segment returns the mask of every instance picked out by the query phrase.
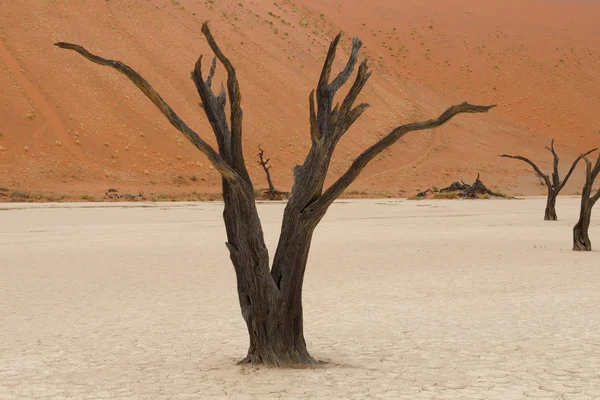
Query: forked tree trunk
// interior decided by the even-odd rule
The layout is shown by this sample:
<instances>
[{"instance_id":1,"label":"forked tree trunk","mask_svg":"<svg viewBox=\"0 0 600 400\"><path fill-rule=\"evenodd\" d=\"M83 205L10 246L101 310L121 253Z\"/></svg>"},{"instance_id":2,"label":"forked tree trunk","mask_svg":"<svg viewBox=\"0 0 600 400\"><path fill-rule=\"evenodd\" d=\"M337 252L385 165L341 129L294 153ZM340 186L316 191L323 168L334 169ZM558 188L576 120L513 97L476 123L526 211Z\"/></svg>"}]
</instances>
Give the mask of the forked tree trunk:
<instances>
[{"instance_id":1,"label":"forked tree trunk","mask_svg":"<svg viewBox=\"0 0 600 400\"><path fill-rule=\"evenodd\" d=\"M302 291L307 261L316 221L313 216L308 218L295 211L293 198L288 204L284 213L284 221L276 255L270 273L260 278L264 285L249 285L249 289L238 290L242 312L248 328L250 344L247 356L239 363L263 364L280 367L293 365L315 366L320 364L308 352L304 336L303 323ZM243 275L244 268L242 264L237 269L238 282L243 288L256 277Z\"/></svg>"},{"instance_id":2,"label":"forked tree trunk","mask_svg":"<svg viewBox=\"0 0 600 400\"><path fill-rule=\"evenodd\" d=\"M544 219L550 221L556 221L557 219L556 206L557 194L552 191L548 193L546 209L545 210L545 215Z\"/></svg>"},{"instance_id":3,"label":"forked tree trunk","mask_svg":"<svg viewBox=\"0 0 600 400\"><path fill-rule=\"evenodd\" d=\"M293 279L294 285L286 290L278 290L265 307L257 307L250 312L247 324L249 333L250 345L247 356L239 363L264 364L275 366L283 366L298 365L315 366L320 364L308 352L304 335L303 307L302 302L302 290L304 274L311 238L306 236L307 232L297 232L289 237L291 241L293 235L297 240L293 254L286 262L295 264L293 269L298 271L298 279ZM285 264L288 269L290 264Z\"/></svg>"},{"instance_id":4,"label":"forked tree trunk","mask_svg":"<svg viewBox=\"0 0 600 400\"><path fill-rule=\"evenodd\" d=\"M289 302L287 298L281 293L275 292L268 296L264 296L258 293L249 294L242 311L245 317L249 335L249 347L247 356L239 363L263 364L281 367L293 365L318 365L318 362L311 357L307 349L303 333L303 315L301 291L297 291L293 302ZM252 303L250 299L255 299Z\"/></svg>"},{"instance_id":5,"label":"forked tree trunk","mask_svg":"<svg viewBox=\"0 0 600 400\"><path fill-rule=\"evenodd\" d=\"M349 169L327 189L323 190L332 155L339 140L368 107L368 104L354 104L371 74L366 60L361 63L354 81L342 102L333 107L336 92L347 82L354 70L362 43L357 36L353 38L351 55L343 71L330 81L331 70L341 34L332 40L317 87L309 96L309 107L311 148L303 164L294 168L294 185L284 213L280 237L271 268L254 197L254 190L242 153L242 122L241 95L234 67L218 46L205 22L202 31L215 55L208 75L205 80L202 73L202 57L197 61L192 77L202 101L201 105L211 125L218 143L218 152L186 125L146 80L131 68L117 61L105 59L89 52L81 46L67 43L56 43L58 47L73 50L95 63L113 68L125 75L152 101L169 121L205 155L222 177L224 204L223 216L227 234L227 246L235 270L240 308L248 329L250 343L247 356L241 362L281 367L318 365L307 350L303 330L302 290L307 261L314 230L333 202L355 180L366 165L380 153L395 143L407 133L439 127L461 113L485 113L495 106L480 106L463 103L451 107L435 119L398 126L356 158ZM211 85L218 59L227 71L227 92L223 85L218 96L213 93ZM230 106L229 122L225 110L228 95Z\"/></svg>"}]
</instances>

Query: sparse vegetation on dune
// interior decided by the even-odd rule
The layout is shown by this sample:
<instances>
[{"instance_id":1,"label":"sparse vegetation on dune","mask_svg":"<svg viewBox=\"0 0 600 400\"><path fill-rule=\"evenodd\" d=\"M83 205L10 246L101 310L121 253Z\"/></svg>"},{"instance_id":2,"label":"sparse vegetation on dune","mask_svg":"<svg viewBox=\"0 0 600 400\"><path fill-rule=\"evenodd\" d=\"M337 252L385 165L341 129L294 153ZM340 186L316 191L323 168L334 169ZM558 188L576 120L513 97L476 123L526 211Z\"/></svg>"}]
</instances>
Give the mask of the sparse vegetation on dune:
<instances>
[{"instance_id":1,"label":"sparse vegetation on dune","mask_svg":"<svg viewBox=\"0 0 600 400\"><path fill-rule=\"evenodd\" d=\"M195 55L188 44L198 37L201 21L210 20L226 42L228 52L242 60L238 71L251 90L245 99L248 108L269 107L275 115L267 121L260 118L248 120L248 149L271 136L282 150L278 181L284 190L291 189L293 164L308 150L304 137L306 110L289 104L302 104L314 78L312 72L322 60L330 37L339 31L357 30L368 40L364 49L379 77L369 89L376 109L372 121L359 121L361 137L341 142L342 150L357 153L363 145L376 141L378 131L394 120L423 117L434 108L413 106L412 98L431 99L431 104L442 104L444 97L489 98L502 109L476 127L468 124L450 126L446 151L439 153L435 163L452 172L458 172L451 155L465 147L466 162L477 165L488 181L498 184L512 167L482 162L489 156L477 149L489 148L494 155L501 151L516 155L525 140L533 140L532 147L553 135L566 146L560 155L576 158L575 145L593 147L596 107L600 86L592 71L600 68L600 49L584 19L599 7L589 2L557 11L555 2L536 12L546 23L542 38L537 20L525 25L509 23L518 1L508 0L500 12L480 3L478 12L447 8L444 13L432 12L433 4L378 3L358 15L354 7L341 7L339 3L304 4L288 1L191 2L160 0L155 4L146 2L127 3L111 1L72 6L65 2L41 2L33 8L24 8L17 2L8 2L0 19L7 51L2 54L8 73L3 84L6 105L0 138L0 164L10 166L1 172L27 187L36 181L36 168L24 167L33 160L45 171L45 183L51 191L71 193L70 183L61 178L62 169L77 169L83 159L82 179L95 183L100 175L114 185L149 176L143 189L149 191L151 179L160 190L168 191L174 177L198 175L197 188L208 192L219 177L205 165L197 169L190 161L197 159L190 144L165 143L161 138L168 125L154 122L145 109L145 100L121 87L109 91L103 80L93 79L68 91L56 90L68 63L48 47L47 25L55 26L55 35L79 38L89 46L97 46L97 32L108 26L102 41L133 47L142 42L164 44L159 51L144 48L127 56L138 65L152 65L166 99L178 99L177 110L191 116L196 102L185 86L185 62ZM433 185L436 178L430 172L433 162L420 169L391 177L383 172L387 169L407 167L417 156L403 150L393 151L393 159L371 166L370 194L388 190L390 185L414 193L422 180ZM539 194L539 188L524 179L516 191L527 194ZM33 24L27 30L10 22L10 15L21 15ZM78 108L84 102L95 110L84 118L66 111ZM297 89L288 91L281 90L287 76L295 80ZM133 105L126 114L119 111L124 105L123 96ZM346 160L333 159L333 169L342 169ZM576 32L588 32L586 44L578 41ZM40 147L31 147L32 137L43 138ZM48 68L38 60L49 59L57 68ZM567 21L580 21L574 31L573 24L555 16L568 15ZM250 175L257 179L263 172L251 168ZM388 10L395 18L382 18L381 10ZM211 127L196 117L201 130ZM464 141L468 135L477 135L478 141ZM507 140L500 130L515 132ZM114 23L131 18L130 24ZM151 150L160 147L161 157ZM266 85L264 76L274 77ZM19 135L11 133L18 125ZM31 51L16 52L29 46Z\"/></svg>"},{"instance_id":2,"label":"sparse vegetation on dune","mask_svg":"<svg viewBox=\"0 0 600 400\"><path fill-rule=\"evenodd\" d=\"M29 199L30 197L30 196L27 192L19 191L15 191L11 193L11 198L16 201L24 199Z\"/></svg>"}]
</instances>

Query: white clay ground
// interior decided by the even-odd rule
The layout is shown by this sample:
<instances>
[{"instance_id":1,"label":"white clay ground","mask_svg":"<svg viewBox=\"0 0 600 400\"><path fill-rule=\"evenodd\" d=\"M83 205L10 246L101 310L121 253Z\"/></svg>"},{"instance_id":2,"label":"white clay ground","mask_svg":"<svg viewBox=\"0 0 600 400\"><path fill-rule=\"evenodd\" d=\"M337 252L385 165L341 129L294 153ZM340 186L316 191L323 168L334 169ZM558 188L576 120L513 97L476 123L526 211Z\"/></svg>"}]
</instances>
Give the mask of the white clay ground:
<instances>
[{"instance_id":1,"label":"white clay ground","mask_svg":"<svg viewBox=\"0 0 600 400\"><path fill-rule=\"evenodd\" d=\"M559 222L543 222L544 198L522 200L438 201L374 200L337 202L316 230L305 283L305 333L312 356L330 363L318 370L274 370L234 365L247 351L247 336L237 301L234 274L227 255L220 203L1 205L0 218L0 399L173 399L496 399L501 400L535 398L577 400L600 398L600 207L594 214L590 233L596 252L582 253L571 252L571 232L579 211L577 198L559 198L558 207ZM259 205L271 254L277 239L283 204Z\"/></svg>"}]
</instances>

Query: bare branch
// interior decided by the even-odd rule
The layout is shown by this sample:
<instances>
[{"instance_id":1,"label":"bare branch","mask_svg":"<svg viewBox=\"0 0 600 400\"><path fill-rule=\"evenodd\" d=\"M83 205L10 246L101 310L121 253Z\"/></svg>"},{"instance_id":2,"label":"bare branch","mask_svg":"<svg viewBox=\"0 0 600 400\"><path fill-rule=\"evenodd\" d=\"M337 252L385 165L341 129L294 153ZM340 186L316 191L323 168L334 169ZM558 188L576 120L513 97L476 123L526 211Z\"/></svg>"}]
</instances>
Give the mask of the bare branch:
<instances>
[{"instance_id":1,"label":"bare branch","mask_svg":"<svg viewBox=\"0 0 600 400\"><path fill-rule=\"evenodd\" d=\"M357 62L358 56L362 43L358 37L353 38L352 50L347 63L345 67L330 84L329 81L331 70L336 53L337 47L341 38L341 33L335 37L330 46L317 87L317 124L320 135L324 135L330 125L335 127L331 120L339 110L338 106L332 111L333 100L338 90L347 82L351 75ZM357 81L364 81L359 85L356 95L356 97L368 79L368 75L365 80L366 69L357 77ZM351 108L352 102L346 106L346 113ZM333 142L337 142L338 138L333 138ZM366 60L363 64L366 66Z\"/></svg>"},{"instance_id":2,"label":"bare branch","mask_svg":"<svg viewBox=\"0 0 600 400\"><path fill-rule=\"evenodd\" d=\"M558 158L558 156L556 152L555 153L555 149L554 145L555 139L553 138L551 142L551 146L549 147L545 147L548 151L552 153L554 157Z\"/></svg>"},{"instance_id":3,"label":"bare branch","mask_svg":"<svg viewBox=\"0 0 600 400\"><path fill-rule=\"evenodd\" d=\"M242 128L243 112L241 106L241 93L238 82L235 69L230 61L224 54L219 47L211 33L207 21L202 24L202 32L215 55L224 66L228 74L227 83L228 92L230 104L230 112L231 148L232 166L249 184L251 181L245 165L242 146Z\"/></svg>"},{"instance_id":4,"label":"bare branch","mask_svg":"<svg viewBox=\"0 0 600 400\"><path fill-rule=\"evenodd\" d=\"M354 36L353 40L351 53L348 61L343 71L332 81L330 85L330 89L334 95L344 84L345 84L350 77L354 69L358 56L360 50L362 46L362 43L358 36Z\"/></svg>"},{"instance_id":5,"label":"bare branch","mask_svg":"<svg viewBox=\"0 0 600 400\"><path fill-rule=\"evenodd\" d=\"M140 89L155 105L174 127L177 129L201 151L205 154L210 161L226 180L233 182L239 179L239 175L227 164L219 154L182 120L145 79L130 67L118 61L103 58L93 54L81 46L64 42L60 42L55 44L59 48L72 50L78 53L87 59L97 64L110 67L116 70L124 75Z\"/></svg>"},{"instance_id":6,"label":"bare branch","mask_svg":"<svg viewBox=\"0 0 600 400\"><path fill-rule=\"evenodd\" d=\"M361 92L368 81L371 75L371 71L368 70L368 63L366 58L361 64L358 71L357 76L353 85L349 91L347 95L342 104L342 111L347 112L352 107L358 96Z\"/></svg>"},{"instance_id":7,"label":"bare branch","mask_svg":"<svg viewBox=\"0 0 600 400\"><path fill-rule=\"evenodd\" d=\"M230 163L232 158L231 155L231 133L228 126L225 112L226 96L223 84L221 87L221 91L218 96L215 96L209 84L211 79L210 75L205 82L202 71L202 56L200 56L191 75L203 104L203 108L213 130L219 146L219 152L226 162ZM211 66L211 73L213 71Z\"/></svg>"},{"instance_id":8,"label":"bare branch","mask_svg":"<svg viewBox=\"0 0 600 400\"><path fill-rule=\"evenodd\" d=\"M211 88L213 78L216 70L217 62L217 58L216 55L213 59L210 71L206 81L206 85L210 88Z\"/></svg>"},{"instance_id":9,"label":"bare branch","mask_svg":"<svg viewBox=\"0 0 600 400\"><path fill-rule=\"evenodd\" d=\"M552 153L553 157L553 172L552 174L553 188L558 194L559 189L561 186L558 167L559 165L559 157L555 150L554 143L555 142L554 137L551 142L551 146L548 150Z\"/></svg>"},{"instance_id":10,"label":"bare branch","mask_svg":"<svg viewBox=\"0 0 600 400\"><path fill-rule=\"evenodd\" d=\"M595 148L581 155L575 159L570 169L562 182L559 187L559 191L563 189L571 175L574 171L579 161L586 156L598 150L599 149Z\"/></svg>"},{"instance_id":11,"label":"bare branch","mask_svg":"<svg viewBox=\"0 0 600 400\"><path fill-rule=\"evenodd\" d=\"M583 156L579 156L582 158L598 150L598 148L594 148L583 154Z\"/></svg>"},{"instance_id":12,"label":"bare branch","mask_svg":"<svg viewBox=\"0 0 600 400\"><path fill-rule=\"evenodd\" d=\"M317 124L317 118L315 108L314 89L309 96L309 103L310 121L311 139L313 144L319 141L320 137L319 130Z\"/></svg>"},{"instance_id":13,"label":"bare branch","mask_svg":"<svg viewBox=\"0 0 600 400\"><path fill-rule=\"evenodd\" d=\"M457 115L463 113L482 113L488 111L496 105L486 106L471 105L465 102L458 105L452 106L437 118L431 120L403 125L396 128L382 139L373 145L357 157L347 172L345 173L315 201L306 208L305 211L319 213L324 213L337 197L353 182L368 163L377 155L395 143L408 132L435 128L444 124Z\"/></svg>"},{"instance_id":14,"label":"bare branch","mask_svg":"<svg viewBox=\"0 0 600 400\"><path fill-rule=\"evenodd\" d=\"M588 176L591 174L592 166L590 160L585 156L580 157L583 159L586 164L586 176Z\"/></svg>"},{"instance_id":15,"label":"bare branch","mask_svg":"<svg viewBox=\"0 0 600 400\"><path fill-rule=\"evenodd\" d=\"M366 103L361 103L356 107L349 112L348 113L345 117L346 118L345 123L345 127L344 125L345 130L349 129L360 116L369 108L370 108L370 105Z\"/></svg>"},{"instance_id":16,"label":"bare branch","mask_svg":"<svg viewBox=\"0 0 600 400\"><path fill-rule=\"evenodd\" d=\"M333 40L330 44L329 50L325 60L321 74L318 85L318 96L322 95L321 91L329 90L329 80L334 60L335 60L336 50L342 35L340 31Z\"/></svg>"},{"instance_id":17,"label":"bare branch","mask_svg":"<svg viewBox=\"0 0 600 400\"><path fill-rule=\"evenodd\" d=\"M221 87L218 97L217 95L217 100L221 108L222 107L224 109L226 103L227 97L225 88L223 83L221 83Z\"/></svg>"},{"instance_id":18,"label":"bare branch","mask_svg":"<svg viewBox=\"0 0 600 400\"><path fill-rule=\"evenodd\" d=\"M600 188L599 188L595 195L591 198L592 204L595 204L600 198Z\"/></svg>"},{"instance_id":19,"label":"bare branch","mask_svg":"<svg viewBox=\"0 0 600 400\"><path fill-rule=\"evenodd\" d=\"M549 189L552 185L549 176L543 173L537 166L537 165L530 160L524 157L520 156L515 156L504 154L499 157L515 159L523 161L529 164L534 170L537 175L544 180Z\"/></svg>"}]
</instances>

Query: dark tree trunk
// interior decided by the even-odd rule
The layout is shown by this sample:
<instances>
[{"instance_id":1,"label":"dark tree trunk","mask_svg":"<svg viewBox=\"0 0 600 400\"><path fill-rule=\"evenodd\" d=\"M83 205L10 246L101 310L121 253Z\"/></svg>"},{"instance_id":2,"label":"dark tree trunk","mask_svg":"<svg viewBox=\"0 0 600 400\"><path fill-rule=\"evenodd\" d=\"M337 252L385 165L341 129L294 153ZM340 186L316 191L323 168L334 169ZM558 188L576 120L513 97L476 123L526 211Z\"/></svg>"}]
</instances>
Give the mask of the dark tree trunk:
<instances>
[{"instance_id":1,"label":"dark tree trunk","mask_svg":"<svg viewBox=\"0 0 600 400\"><path fill-rule=\"evenodd\" d=\"M592 164L584 155L583 158L586 164L586 179L582 190L581 201L580 216L579 220L573 229L573 251L591 251L592 247L588 232L591 220L592 210L595 204L600 198L600 188L593 196L592 193L593 186L597 176L600 174L600 154L593 169Z\"/></svg>"},{"instance_id":2,"label":"dark tree trunk","mask_svg":"<svg viewBox=\"0 0 600 400\"><path fill-rule=\"evenodd\" d=\"M557 194L553 192L549 192L548 195L547 199L547 203L545 211L545 215L544 219L550 221L557 221L556 206Z\"/></svg>"},{"instance_id":3,"label":"dark tree trunk","mask_svg":"<svg viewBox=\"0 0 600 400\"><path fill-rule=\"evenodd\" d=\"M343 71L330 81L330 74L341 33L331 43L316 90L316 105L314 90L309 97L310 136L312 145L304 163L294 168L294 185L284 213L279 243L271 267L254 198L254 189L245 165L242 149L242 120L241 95L234 67L218 46L205 21L202 31L215 55L209 72L205 80L202 71L202 57L198 58L192 77L202 101L201 105L211 125L218 144L218 152L186 124L143 77L129 67L120 62L96 56L80 46L68 43L56 43L58 47L73 50L95 63L113 68L126 76L152 101L168 120L206 156L222 177L224 204L223 217L227 234L227 245L236 275L238 296L242 314L248 328L250 344L247 357L240 362L281 367L296 365L310 366L319 364L308 353L303 333L302 291L307 261L314 230L334 200L351 184L370 161L409 132L440 127L458 114L487 112L495 106L477 106L465 102L451 107L435 119L398 126L356 158L351 167L324 192L323 187L333 153L339 140L368 107L366 103L353 106L371 74L366 60L361 63L354 82L342 102L333 107L336 92L347 82L354 70L362 43L354 36L350 57ZM218 96L213 93L211 85L218 59L227 71L227 92L223 86ZM267 162L260 158L266 172L270 190L274 190L268 171ZM229 122L225 110L229 95L230 113Z\"/></svg>"},{"instance_id":4,"label":"dark tree trunk","mask_svg":"<svg viewBox=\"0 0 600 400\"><path fill-rule=\"evenodd\" d=\"M257 293L248 295L248 299L240 299L244 316L248 330L250 343L247 356L239 363L263 364L280 367L295 365L318 365L317 361L312 358L308 352L303 333L303 315L301 290L295 291L290 298L280 291L274 290L268 295Z\"/></svg>"},{"instance_id":5,"label":"dark tree trunk","mask_svg":"<svg viewBox=\"0 0 600 400\"><path fill-rule=\"evenodd\" d=\"M266 300L264 307L258 307L252 310L246 321L249 333L250 344L247 357L239 363L263 364L280 367L296 365L316 365L320 364L308 353L303 331L302 283L298 281L294 290L277 292L274 296ZM297 267L300 269L305 269L305 265Z\"/></svg>"},{"instance_id":6,"label":"dark tree trunk","mask_svg":"<svg viewBox=\"0 0 600 400\"><path fill-rule=\"evenodd\" d=\"M573 229L573 251L591 251L592 247L591 242L589 238L588 232L590 224L592 209L588 204L582 204L579 220Z\"/></svg>"},{"instance_id":7,"label":"dark tree trunk","mask_svg":"<svg viewBox=\"0 0 600 400\"><path fill-rule=\"evenodd\" d=\"M249 297L255 300L251 303L241 295L240 300L244 317L248 328L250 344L247 356L239 363L263 364L280 367L291 366L315 366L320 363L308 353L303 331L303 318L302 291L305 271L313 233L316 223L305 219L288 208L285 215L277 251L271 272L261 278L267 281L268 295L264 296L265 290L257 286L258 291Z\"/></svg>"}]
</instances>

